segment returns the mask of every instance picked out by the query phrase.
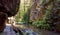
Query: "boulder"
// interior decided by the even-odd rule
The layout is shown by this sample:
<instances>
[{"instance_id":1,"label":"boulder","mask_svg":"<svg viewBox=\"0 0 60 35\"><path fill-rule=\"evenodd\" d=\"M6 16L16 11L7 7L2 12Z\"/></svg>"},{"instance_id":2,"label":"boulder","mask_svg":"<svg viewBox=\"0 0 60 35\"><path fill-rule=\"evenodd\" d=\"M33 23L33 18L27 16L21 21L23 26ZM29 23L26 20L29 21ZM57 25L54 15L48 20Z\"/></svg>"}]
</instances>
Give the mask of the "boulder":
<instances>
[{"instance_id":1,"label":"boulder","mask_svg":"<svg viewBox=\"0 0 60 35\"><path fill-rule=\"evenodd\" d=\"M10 17L13 16L17 13L19 8L20 0L0 0L0 12L3 12L7 14L9 18Z\"/></svg>"}]
</instances>

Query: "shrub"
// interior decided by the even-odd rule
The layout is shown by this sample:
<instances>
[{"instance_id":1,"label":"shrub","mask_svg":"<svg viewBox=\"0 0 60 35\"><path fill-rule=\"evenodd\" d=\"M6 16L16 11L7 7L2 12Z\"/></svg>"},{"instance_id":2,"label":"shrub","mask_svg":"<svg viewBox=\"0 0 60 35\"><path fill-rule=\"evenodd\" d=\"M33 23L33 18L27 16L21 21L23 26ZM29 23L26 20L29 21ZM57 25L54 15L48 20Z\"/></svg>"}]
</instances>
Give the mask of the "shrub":
<instances>
[{"instance_id":1,"label":"shrub","mask_svg":"<svg viewBox=\"0 0 60 35\"><path fill-rule=\"evenodd\" d=\"M37 27L39 27L45 29L49 29L50 27L51 26L43 21L34 21L33 24L34 25Z\"/></svg>"}]
</instances>

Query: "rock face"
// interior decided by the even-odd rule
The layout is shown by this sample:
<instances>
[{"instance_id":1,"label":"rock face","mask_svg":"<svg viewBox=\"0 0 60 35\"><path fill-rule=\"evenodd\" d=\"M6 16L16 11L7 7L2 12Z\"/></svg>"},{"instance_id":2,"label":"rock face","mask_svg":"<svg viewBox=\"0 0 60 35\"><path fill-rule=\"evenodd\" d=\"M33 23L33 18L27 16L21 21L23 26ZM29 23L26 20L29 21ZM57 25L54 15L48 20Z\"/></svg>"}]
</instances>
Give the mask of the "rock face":
<instances>
[{"instance_id":1,"label":"rock face","mask_svg":"<svg viewBox=\"0 0 60 35\"><path fill-rule=\"evenodd\" d=\"M56 18L55 24L56 22L56 29L59 33L60 31L60 0L56 0L58 1L55 1L55 7L56 15L55 13L56 17L55 20Z\"/></svg>"},{"instance_id":2,"label":"rock face","mask_svg":"<svg viewBox=\"0 0 60 35\"><path fill-rule=\"evenodd\" d=\"M41 11L40 13L41 8L40 4L43 2L40 0L35 0L35 1L32 6L31 8L30 15L30 22L33 22L39 19L40 18L42 18L42 16L40 15L43 15ZM41 16L41 17L40 17L40 16Z\"/></svg>"},{"instance_id":3,"label":"rock face","mask_svg":"<svg viewBox=\"0 0 60 35\"><path fill-rule=\"evenodd\" d=\"M0 0L0 12L2 12L7 13L9 17L13 16L17 13L19 8L20 0Z\"/></svg>"},{"instance_id":4,"label":"rock face","mask_svg":"<svg viewBox=\"0 0 60 35\"><path fill-rule=\"evenodd\" d=\"M46 22L52 26L52 28L53 26L55 30L56 28L56 31L60 32L60 0L46 0L44 1L40 0L42 1L38 0L38 3L37 1L37 0L36 0L34 4L32 6L30 14L30 22L32 22L40 19L43 18L46 13L46 11L48 12L48 10L50 14L47 13L48 14L47 18L48 17L46 21ZM48 20L48 18L49 18L49 19Z\"/></svg>"}]
</instances>

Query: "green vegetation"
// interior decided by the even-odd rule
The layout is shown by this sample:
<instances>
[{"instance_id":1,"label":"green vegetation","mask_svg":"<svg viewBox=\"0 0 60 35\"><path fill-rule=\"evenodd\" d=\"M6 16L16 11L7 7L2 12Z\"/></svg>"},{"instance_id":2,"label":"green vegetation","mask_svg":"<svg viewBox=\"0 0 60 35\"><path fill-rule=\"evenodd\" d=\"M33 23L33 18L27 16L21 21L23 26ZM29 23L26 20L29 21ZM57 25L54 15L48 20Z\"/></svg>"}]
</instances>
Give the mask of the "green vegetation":
<instances>
[{"instance_id":1,"label":"green vegetation","mask_svg":"<svg viewBox=\"0 0 60 35\"><path fill-rule=\"evenodd\" d=\"M30 6L26 7L27 2L25 0L24 4L22 3L20 3L20 7L19 11L16 16L16 21L19 22L24 22L28 23L29 21L29 17L30 13L29 13L31 8L31 4L30 2ZM50 27L51 26L47 23L46 22L46 21L48 18L50 22L49 16L51 13L52 5L50 5L50 7L49 5L45 11L46 11L46 12L44 16L41 20L34 21L32 24L38 27L44 28L45 29L49 29ZM44 3L45 3L45 2L44 1ZM27 9L26 10L26 8L27 8Z\"/></svg>"},{"instance_id":2,"label":"green vegetation","mask_svg":"<svg viewBox=\"0 0 60 35\"><path fill-rule=\"evenodd\" d=\"M28 23L29 21L29 16L30 8L24 13L22 21Z\"/></svg>"},{"instance_id":3,"label":"green vegetation","mask_svg":"<svg viewBox=\"0 0 60 35\"><path fill-rule=\"evenodd\" d=\"M23 0L25 1L21 0L19 11L15 17L17 22L26 22L26 24L29 20L29 14L31 6L32 1L31 0L27 1L29 0ZM22 3L22 1L23 1L23 2Z\"/></svg>"},{"instance_id":4,"label":"green vegetation","mask_svg":"<svg viewBox=\"0 0 60 35\"><path fill-rule=\"evenodd\" d=\"M51 3L48 7L47 5L47 8L45 10L45 14L43 18L41 19L43 20L38 20L33 22L33 26L34 25L38 27L50 30L52 29L49 23L46 22L50 22L51 23L52 22L51 18L53 6ZM44 2L44 4L45 4L45 3Z\"/></svg>"},{"instance_id":5,"label":"green vegetation","mask_svg":"<svg viewBox=\"0 0 60 35\"><path fill-rule=\"evenodd\" d=\"M38 21L33 22L33 25L37 26L37 27L45 29L49 29L50 28L49 24L44 23L46 22L40 21L36 20Z\"/></svg>"},{"instance_id":6,"label":"green vegetation","mask_svg":"<svg viewBox=\"0 0 60 35\"><path fill-rule=\"evenodd\" d=\"M44 28L44 29L52 29L53 26L52 25L54 25L55 22L57 23L55 20L56 20L57 17L59 19L60 13L59 12L60 11L58 6L59 4L56 2L56 4L54 3L56 1L48 0L47 2L46 0L41 0L42 2L41 4L38 4L41 1L37 2L37 0L35 1L34 0L31 0L31 2L29 3L27 2L28 0L26 1L26 0L24 0L24 3L20 3L20 8L18 14L16 15L16 20L17 22L25 22L28 23L29 22L30 16L29 15L31 14L29 12L30 12L30 10L32 11L32 13L34 13L33 11L38 10L40 12L38 13L39 15L38 15L38 20L32 19L31 20L35 20L35 21L32 21L32 23L35 26L40 28ZM36 4L35 4L35 7L34 7L34 1ZM44 10L44 14L43 11L41 11L41 10ZM40 19L41 16L43 17ZM31 7L34 7L34 8L31 8ZM53 5L55 4L56 6ZM40 13L42 14L40 15ZM32 14L31 16L33 16ZM59 21L58 23L60 23ZM57 4L57 5L56 4ZM57 7L57 8L56 7ZM32 10L31 10L32 9ZM41 10L40 10L41 9ZM33 11L32 11L33 10ZM36 12L37 12L37 11ZM58 12L57 11L58 11ZM36 14L36 13L35 13ZM57 21L58 21L58 20Z\"/></svg>"}]
</instances>

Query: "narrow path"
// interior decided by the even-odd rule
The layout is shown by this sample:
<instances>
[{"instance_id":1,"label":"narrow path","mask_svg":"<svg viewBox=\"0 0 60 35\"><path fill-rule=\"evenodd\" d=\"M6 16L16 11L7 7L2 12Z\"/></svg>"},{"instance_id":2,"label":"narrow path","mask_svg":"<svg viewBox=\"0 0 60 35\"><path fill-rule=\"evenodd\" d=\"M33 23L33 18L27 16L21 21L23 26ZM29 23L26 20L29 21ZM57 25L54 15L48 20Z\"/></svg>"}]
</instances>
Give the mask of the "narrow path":
<instances>
[{"instance_id":1,"label":"narrow path","mask_svg":"<svg viewBox=\"0 0 60 35\"><path fill-rule=\"evenodd\" d=\"M60 33L58 33L50 31L38 30L39 31L39 32L40 33L35 35L60 35ZM33 29L35 28L31 26L29 27L28 27L25 25L16 25L16 26L21 28L26 31L32 32L34 30L34 31L35 33L38 33L36 32L35 31L38 29Z\"/></svg>"}]
</instances>

